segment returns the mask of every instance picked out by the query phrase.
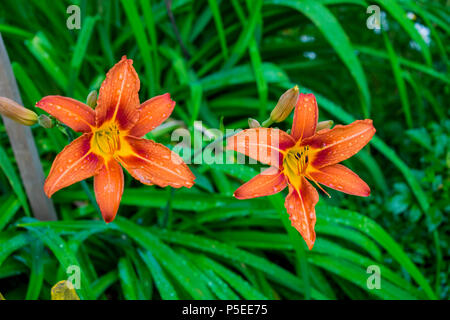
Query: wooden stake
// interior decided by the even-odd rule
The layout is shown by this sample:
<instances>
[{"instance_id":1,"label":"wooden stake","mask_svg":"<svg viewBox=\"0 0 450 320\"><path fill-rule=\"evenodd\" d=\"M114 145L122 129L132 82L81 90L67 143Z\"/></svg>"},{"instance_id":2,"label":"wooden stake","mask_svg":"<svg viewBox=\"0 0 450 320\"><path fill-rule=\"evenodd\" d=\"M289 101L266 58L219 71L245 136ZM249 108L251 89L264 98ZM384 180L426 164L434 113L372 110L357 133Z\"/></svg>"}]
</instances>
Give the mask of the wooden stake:
<instances>
[{"instance_id":1,"label":"wooden stake","mask_svg":"<svg viewBox=\"0 0 450 320\"><path fill-rule=\"evenodd\" d=\"M19 124L5 117L2 117L7 133L9 137L20 173L32 210L34 216L38 219L43 221L54 220L58 219L52 202L45 194L43 190L44 174L35 143L30 128ZM12 99L18 103L23 105L14 75L12 71L10 62L1 34L0 35L0 95Z\"/></svg>"}]
</instances>

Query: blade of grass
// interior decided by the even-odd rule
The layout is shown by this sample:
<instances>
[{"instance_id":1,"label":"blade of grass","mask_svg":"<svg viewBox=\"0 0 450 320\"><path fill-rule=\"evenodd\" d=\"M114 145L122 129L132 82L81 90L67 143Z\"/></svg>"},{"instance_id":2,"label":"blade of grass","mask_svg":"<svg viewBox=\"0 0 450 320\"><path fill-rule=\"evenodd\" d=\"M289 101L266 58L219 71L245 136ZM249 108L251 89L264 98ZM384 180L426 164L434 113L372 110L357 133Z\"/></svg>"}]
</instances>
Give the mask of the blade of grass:
<instances>
[{"instance_id":1,"label":"blade of grass","mask_svg":"<svg viewBox=\"0 0 450 320\"><path fill-rule=\"evenodd\" d=\"M226 61L228 58L228 48L224 30L218 2L217 0L208 0L209 6L211 11L213 15L216 26L217 32L219 38L222 51L223 59Z\"/></svg>"},{"instance_id":2,"label":"blade of grass","mask_svg":"<svg viewBox=\"0 0 450 320\"><path fill-rule=\"evenodd\" d=\"M14 169L14 168L8 156L2 146L0 146L0 167L8 179L12 189L16 195L19 201L27 216L31 216L31 214L26 195L24 191L22 183Z\"/></svg>"},{"instance_id":3,"label":"blade of grass","mask_svg":"<svg viewBox=\"0 0 450 320\"><path fill-rule=\"evenodd\" d=\"M243 299L256 300L263 300L268 299L249 283L239 275L213 260L206 257L206 256L197 254L195 255L192 254L192 259L200 266L204 269L209 271L214 274L216 274L220 277L237 292L242 295ZM238 298L235 295L234 299Z\"/></svg>"},{"instance_id":4,"label":"blade of grass","mask_svg":"<svg viewBox=\"0 0 450 320\"><path fill-rule=\"evenodd\" d=\"M155 256L181 285L186 289L193 298L198 299L211 299L212 296L209 290L196 272L189 267L182 257L177 254L171 249L160 241L157 237L145 229L126 220L119 217L114 221L114 226L129 236L146 249L153 253Z\"/></svg>"},{"instance_id":5,"label":"blade of grass","mask_svg":"<svg viewBox=\"0 0 450 320\"><path fill-rule=\"evenodd\" d=\"M68 97L73 95L74 86L79 74L81 66L87 50L93 31L95 24L99 18L98 16L94 17L88 17L84 19L83 27L81 30L77 40L70 64L69 78L68 82L68 86L66 90Z\"/></svg>"},{"instance_id":6,"label":"blade of grass","mask_svg":"<svg viewBox=\"0 0 450 320\"><path fill-rule=\"evenodd\" d=\"M162 230L158 230L151 228L152 232L165 241L207 252L235 261L246 264L262 271L273 281L283 285L297 292L304 294L303 290L304 286L303 282L300 279L284 269L272 263L267 260L247 252L222 243L199 236L180 232ZM311 293L311 297L315 299L321 299L325 298L322 293L312 288Z\"/></svg>"},{"instance_id":7,"label":"blade of grass","mask_svg":"<svg viewBox=\"0 0 450 320\"><path fill-rule=\"evenodd\" d=\"M391 64L392 69L399 93L402 106L408 128L413 128L413 122L411 114L411 110L406 87L404 80L402 76L402 71L400 65L399 65L397 56L385 32L383 32L383 36L384 40L389 56Z\"/></svg>"},{"instance_id":8,"label":"blade of grass","mask_svg":"<svg viewBox=\"0 0 450 320\"><path fill-rule=\"evenodd\" d=\"M152 70L154 70L153 64L154 62L151 57L149 53L151 52L151 47L149 43L141 21L135 1L121 0L121 2L129 22L133 30L141 55L141 59L143 60L145 68L145 73L150 96L152 96L156 94L155 86L157 80L154 74L152 78Z\"/></svg>"},{"instance_id":9,"label":"blade of grass","mask_svg":"<svg viewBox=\"0 0 450 320\"><path fill-rule=\"evenodd\" d=\"M37 300L43 285L44 275L44 261L43 257L44 253L44 248L42 242L38 240L34 240L31 244L31 273L27 291L26 296L26 300Z\"/></svg>"},{"instance_id":10,"label":"blade of grass","mask_svg":"<svg viewBox=\"0 0 450 320\"><path fill-rule=\"evenodd\" d=\"M15 233L7 232L9 233L4 232L0 238L2 245L0 248L0 267L6 259L15 251L27 245L30 239L27 234L21 233Z\"/></svg>"},{"instance_id":11,"label":"blade of grass","mask_svg":"<svg viewBox=\"0 0 450 320\"><path fill-rule=\"evenodd\" d=\"M268 86L266 81L264 77L264 72L263 72L261 56L255 39L251 39L249 45L249 52L256 81L260 103L259 109L259 113L258 115L259 119L265 119L267 115L268 97Z\"/></svg>"},{"instance_id":12,"label":"blade of grass","mask_svg":"<svg viewBox=\"0 0 450 320\"><path fill-rule=\"evenodd\" d=\"M119 280L118 275L116 270L114 270L107 273L100 277L92 283L91 290L92 294L91 292L92 297L94 300L98 300L101 295L111 286L116 282Z\"/></svg>"},{"instance_id":13,"label":"blade of grass","mask_svg":"<svg viewBox=\"0 0 450 320\"><path fill-rule=\"evenodd\" d=\"M143 11L145 23L150 40L151 44L151 50L152 54L153 64L152 63L153 69L152 73L154 76L155 86L155 90L159 91L160 81L160 68L161 62L159 61L158 50L158 41L155 23L154 18L152 12L152 0L141 0L140 3ZM150 94L152 97L154 93L150 92Z\"/></svg>"},{"instance_id":14,"label":"blade of grass","mask_svg":"<svg viewBox=\"0 0 450 320\"><path fill-rule=\"evenodd\" d=\"M291 0L265 0L264 4L270 4L286 6L296 10L308 17L317 27L332 46L341 59L347 67L350 73L354 79L361 93L362 97L361 101L363 114L367 119L370 115L371 105L371 98L365 74L346 33L334 15L324 6L320 2L312 0L305 0L300 2Z\"/></svg>"},{"instance_id":15,"label":"blade of grass","mask_svg":"<svg viewBox=\"0 0 450 320\"><path fill-rule=\"evenodd\" d=\"M159 292L162 299L165 300L179 300L177 293L171 283L169 279L165 274L157 260L153 256L150 251L138 250L139 254L148 267L151 273Z\"/></svg>"},{"instance_id":16,"label":"blade of grass","mask_svg":"<svg viewBox=\"0 0 450 320\"><path fill-rule=\"evenodd\" d=\"M57 234L53 230L48 227L39 228L27 226L25 228L32 231L40 240L44 242L47 247L51 250L59 262L61 267L64 272L71 266L80 266L78 260L65 241ZM82 299L90 299L90 292L86 289L88 282L83 272L80 273L81 281L81 288L77 289L77 292L81 300Z\"/></svg>"},{"instance_id":17,"label":"blade of grass","mask_svg":"<svg viewBox=\"0 0 450 320\"><path fill-rule=\"evenodd\" d=\"M390 0L376 0L379 4L383 6L385 10L391 14L395 19L409 35L420 47L423 55L427 64L427 65L431 66L432 62L430 51L427 45L418 31L414 26L414 24L407 18L407 14L403 9L398 2Z\"/></svg>"},{"instance_id":18,"label":"blade of grass","mask_svg":"<svg viewBox=\"0 0 450 320\"><path fill-rule=\"evenodd\" d=\"M0 211L2 213L0 216L0 231L2 231L8 224L17 212L21 206L20 202L18 200L14 195L10 195L10 196L1 198Z\"/></svg>"},{"instance_id":19,"label":"blade of grass","mask_svg":"<svg viewBox=\"0 0 450 320\"><path fill-rule=\"evenodd\" d=\"M134 269L128 257L123 257L119 259L118 268L119 278L123 294L126 300L138 300L138 293L136 292L137 284L138 280Z\"/></svg>"},{"instance_id":20,"label":"blade of grass","mask_svg":"<svg viewBox=\"0 0 450 320\"><path fill-rule=\"evenodd\" d=\"M260 16L261 12L262 4L262 0L255 0L247 22L239 36L239 37L236 43L233 47L231 55L229 59L225 63L224 68L228 69L234 66L239 60L245 52L254 34L255 28Z\"/></svg>"}]
</instances>

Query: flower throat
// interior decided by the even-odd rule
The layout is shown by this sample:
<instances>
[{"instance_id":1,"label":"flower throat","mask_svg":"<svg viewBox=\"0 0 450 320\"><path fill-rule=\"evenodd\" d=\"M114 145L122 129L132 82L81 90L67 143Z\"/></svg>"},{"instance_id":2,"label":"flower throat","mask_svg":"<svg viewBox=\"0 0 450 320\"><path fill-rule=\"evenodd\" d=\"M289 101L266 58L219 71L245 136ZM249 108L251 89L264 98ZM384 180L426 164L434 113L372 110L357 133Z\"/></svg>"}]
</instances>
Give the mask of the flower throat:
<instances>
[{"instance_id":1,"label":"flower throat","mask_svg":"<svg viewBox=\"0 0 450 320\"><path fill-rule=\"evenodd\" d=\"M97 148L100 153L107 156L112 156L116 150L120 149L120 132L115 124L109 124L109 125L98 130L94 134L93 140L94 144Z\"/></svg>"},{"instance_id":2,"label":"flower throat","mask_svg":"<svg viewBox=\"0 0 450 320\"><path fill-rule=\"evenodd\" d=\"M289 177L296 176L300 176L304 174L309 162L309 146L303 146L301 147L294 147L289 149L283 161L283 165Z\"/></svg>"}]
</instances>

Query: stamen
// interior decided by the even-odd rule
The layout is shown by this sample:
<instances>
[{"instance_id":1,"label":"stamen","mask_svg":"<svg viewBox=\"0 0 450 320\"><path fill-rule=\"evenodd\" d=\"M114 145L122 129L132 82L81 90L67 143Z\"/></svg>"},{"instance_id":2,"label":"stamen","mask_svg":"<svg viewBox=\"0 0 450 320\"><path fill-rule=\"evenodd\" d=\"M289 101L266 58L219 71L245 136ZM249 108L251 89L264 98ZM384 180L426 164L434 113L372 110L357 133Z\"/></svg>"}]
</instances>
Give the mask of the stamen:
<instances>
[{"instance_id":1,"label":"stamen","mask_svg":"<svg viewBox=\"0 0 450 320\"><path fill-rule=\"evenodd\" d=\"M325 191L320 184L315 181L310 175L307 175L307 178L315 183L317 187L321 190L330 198L332 197L328 194L329 193Z\"/></svg>"},{"instance_id":2,"label":"stamen","mask_svg":"<svg viewBox=\"0 0 450 320\"><path fill-rule=\"evenodd\" d=\"M285 167L290 169L290 173L298 176L303 175L305 171L309 161L308 154L308 146L302 147L295 147L288 150L283 162Z\"/></svg>"},{"instance_id":3,"label":"stamen","mask_svg":"<svg viewBox=\"0 0 450 320\"><path fill-rule=\"evenodd\" d=\"M95 145L100 153L107 156L112 156L116 151L120 149L120 137L119 139L120 132L114 123L111 125L106 127L95 132L94 137L94 141Z\"/></svg>"}]
</instances>

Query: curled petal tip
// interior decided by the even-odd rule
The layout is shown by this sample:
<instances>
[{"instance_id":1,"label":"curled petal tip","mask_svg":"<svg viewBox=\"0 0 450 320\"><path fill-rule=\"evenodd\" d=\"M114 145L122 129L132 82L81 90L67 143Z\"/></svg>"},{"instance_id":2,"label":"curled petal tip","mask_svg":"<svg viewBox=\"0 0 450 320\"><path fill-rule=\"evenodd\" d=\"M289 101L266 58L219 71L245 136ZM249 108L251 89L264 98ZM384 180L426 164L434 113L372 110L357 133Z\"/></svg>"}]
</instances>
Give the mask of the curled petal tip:
<instances>
[{"instance_id":1,"label":"curled petal tip","mask_svg":"<svg viewBox=\"0 0 450 320\"><path fill-rule=\"evenodd\" d=\"M49 186L44 185L44 192L48 198L51 198L54 192L51 192L51 188L47 187Z\"/></svg>"}]
</instances>

